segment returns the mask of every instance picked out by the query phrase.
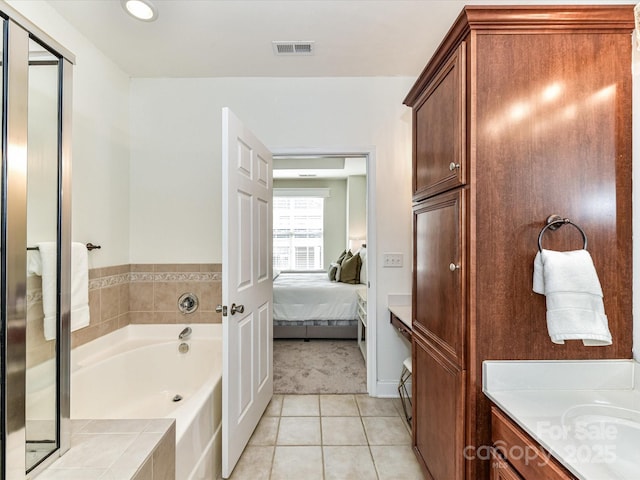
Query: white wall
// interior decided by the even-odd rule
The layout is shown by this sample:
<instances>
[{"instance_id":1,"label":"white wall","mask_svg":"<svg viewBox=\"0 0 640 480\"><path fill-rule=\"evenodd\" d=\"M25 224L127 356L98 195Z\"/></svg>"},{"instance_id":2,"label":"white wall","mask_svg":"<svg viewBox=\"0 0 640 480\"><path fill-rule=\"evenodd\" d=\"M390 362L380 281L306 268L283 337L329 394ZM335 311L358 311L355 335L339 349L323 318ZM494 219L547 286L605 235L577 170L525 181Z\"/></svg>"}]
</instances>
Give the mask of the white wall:
<instances>
[{"instance_id":1,"label":"white wall","mask_svg":"<svg viewBox=\"0 0 640 480\"><path fill-rule=\"evenodd\" d=\"M130 243L132 263L185 262L221 262L221 107L229 106L264 143L274 151L301 148L340 148L374 146L376 154L376 206L378 256L383 252L402 252L405 256L405 267L398 269L378 269L377 299L369 299L377 304L378 338L378 382L390 386L397 385L402 361L407 355L407 349L389 323L386 300L389 293L409 293L411 285L411 180L411 113L401 102L415 79L395 76L391 78L220 78L198 79L132 79L130 116L132 141L130 180L131 192Z\"/></svg>"},{"instance_id":2,"label":"white wall","mask_svg":"<svg viewBox=\"0 0 640 480\"><path fill-rule=\"evenodd\" d=\"M329 188L330 192L330 196L324 199L324 206L323 227L324 231L323 254L323 269L328 270L330 262L334 262L346 247L345 237L346 235L346 208L347 182L343 179L278 179L273 182L273 188Z\"/></svg>"},{"instance_id":3,"label":"white wall","mask_svg":"<svg viewBox=\"0 0 640 480\"><path fill-rule=\"evenodd\" d=\"M40 242L55 242L57 238L58 168L58 67L51 65L36 65L29 68L28 117L27 208L27 246L34 246Z\"/></svg>"},{"instance_id":4,"label":"white wall","mask_svg":"<svg viewBox=\"0 0 640 480\"><path fill-rule=\"evenodd\" d=\"M364 238L366 239L367 225L366 221L367 217L366 203L367 197L366 193L367 189L366 176L359 175L357 176L351 176L347 178L347 240L351 239ZM356 248L360 248L359 244Z\"/></svg>"},{"instance_id":5,"label":"white wall","mask_svg":"<svg viewBox=\"0 0 640 480\"><path fill-rule=\"evenodd\" d=\"M103 249L90 254L90 267L135 263L221 262L221 112L221 106L230 106L271 149L375 147L376 157L377 236L379 251L403 252L408 259L411 253L410 162L411 115L401 102L413 82L413 78L240 78L196 79L130 79L43 1L16 0L7 2L76 55L73 91L73 240L101 244ZM406 348L388 324L387 293L411 291L410 265L402 269L378 269L378 298L371 300L377 304L379 343L378 380L396 385Z\"/></svg>"},{"instance_id":6,"label":"white wall","mask_svg":"<svg viewBox=\"0 0 640 480\"><path fill-rule=\"evenodd\" d=\"M129 263L129 124L128 117L129 95L129 78L83 36L67 23L50 5L42 1L15 0L6 2L52 37L76 56L77 62L74 68L73 81L73 140L72 237L74 241L89 242L102 245L102 250L94 250L89 256L90 268Z\"/></svg>"},{"instance_id":7,"label":"white wall","mask_svg":"<svg viewBox=\"0 0 640 480\"><path fill-rule=\"evenodd\" d=\"M395 382L400 371L396 361L407 353L387 323L386 294L410 292L411 225L410 206L411 151L410 147L411 115L400 103L413 82L412 78L188 79L132 79L129 103L129 78L53 10L45 1L11 0L7 2L76 55L73 91L73 240L102 244L103 248L90 254L90 266L97 267L135 262L220 262L221 241L220 182L220 107L229 105L271 148L376 146L377 180L378 294L377 298L379 353L378 379L383 382ZM638 66L634 76L634 165L638 165L640 125ZM634 240L634 312L640 307L640 241ZM405 253L404 269L382 269L380 255L386 251ZM634 355L640 360L640 316L634 315ZM634 168L634 198L638 198L640 175ZM634 232L640 224L640 209L634 208ZM129 133L133 136L132 162L129 166Z\"/></svg>"}]
</instances>

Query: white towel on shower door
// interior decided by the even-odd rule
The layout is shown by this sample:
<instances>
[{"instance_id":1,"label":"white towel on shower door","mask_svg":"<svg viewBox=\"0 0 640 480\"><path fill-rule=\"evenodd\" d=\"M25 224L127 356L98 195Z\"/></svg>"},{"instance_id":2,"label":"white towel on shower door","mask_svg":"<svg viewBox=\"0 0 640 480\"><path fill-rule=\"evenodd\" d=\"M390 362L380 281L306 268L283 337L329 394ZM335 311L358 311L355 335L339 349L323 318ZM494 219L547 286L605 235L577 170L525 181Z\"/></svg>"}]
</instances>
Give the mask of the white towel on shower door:
<instances>
[{"instance_id":1,"label":"white towel on shower door","mask_svg":"<svg viewBox=\"0 0 640 480\"><path fill-rule=\"evenodd\" d=\"M71 331L87 326L90 322L88 298L88 258L86 246L82 243L72 242L71 247ZM44 335L46 340L56 339L56 324L57 298L56 294L57 266L57 244L53 242L40 242L38 246L41 258L42 270L42 300L44 316Z\"/></svg>"}]
</instances>

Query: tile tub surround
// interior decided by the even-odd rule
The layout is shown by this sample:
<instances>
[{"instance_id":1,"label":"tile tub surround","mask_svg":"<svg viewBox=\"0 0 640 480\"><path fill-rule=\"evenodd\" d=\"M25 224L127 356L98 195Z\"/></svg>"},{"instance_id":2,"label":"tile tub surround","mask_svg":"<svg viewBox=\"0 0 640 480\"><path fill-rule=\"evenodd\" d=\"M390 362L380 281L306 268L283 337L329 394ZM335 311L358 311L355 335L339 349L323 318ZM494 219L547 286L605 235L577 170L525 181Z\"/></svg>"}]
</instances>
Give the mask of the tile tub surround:
<instances>
[{"instance_id":1,"label":"tile tub surround","mask_svg":"<svg viewBox=\"0 0 640 480\"><path fill-rule=\"evenodd\" d=\"M36 480L175 480L175 423L173 419L146 419L144 420L72 420L71 425L72 430L71 449L38 475Z\"/></svg>"},{"instance_id":2,"label":"tile tub surround","mask_svg":"<svg viewBox=\"0 0 640 480\"><path fill-rule=\"evenodd\" d=\"M215 313L215 307L221 303L221 264L132 264L130 273L129 294L129 319L131 323L179 324L190 323L221 323L221 314ZM194 293L199 298L199 306L196 312L185 315L180 312L177 305L178 298L184 293Z\"/></svg>"},{"instance_id":3,"label":"tile tub surround","mask_svg":"<svg viewBox=\"0 0 640 480\"><path fill-rule=\"evenodd\" d=\"M617 436L607 437L604 429L589 434L600 435L593 444L584 444L585 431L578 430L562 420L577 408L599 408L626 409L636 412L640 410L640 364L632 360L605 360L585 361L484 361L483 366L483 391L487 397L579 479L587 480L612 478L607 459L615 466L615 462L598 454L617 450ZM634 472L640 472L640 464L633 466Z\"/></svg>"},{"instance_id":4,"label":"tile tub surround","mask_svg":"<svg viewBox=\"0 0 640 480\"><path fill-rule=\"evenodd\" d=\"M177 324L204 323L221 323L221 315L215 312L215 306L221 303L221 264L132 264L89 269L89 290L90 324L71 333L71 347L77 347L132 323ZM29 294L27 300L27 327L28 331L27 354L27 367L36 365L54 357L56 342L44 340L41 280L40 276L28 276ZM199 299L199 308L195 313L187 315L180 314L177 305L178 297L185 292L195 293Z\"/></svg>"},{"instance_id":5,"label":"tile tub surround","mask_svg":"<svg viewBox=\"0 0 640 480\"><path fill-rule=\"evenodd\" d=\"M91 321L88 327L72 332L72 348L86 343L132 323L178 324L199 323L221 323L221 316L215 312L215 306L221 302L221 264L132 264L90 269L89 274L89 300ZM184 315L178 311L177 302L180 295L187 292L195 293L199 299L199 308L194 314Z\"/></svg>"}]
</instances>

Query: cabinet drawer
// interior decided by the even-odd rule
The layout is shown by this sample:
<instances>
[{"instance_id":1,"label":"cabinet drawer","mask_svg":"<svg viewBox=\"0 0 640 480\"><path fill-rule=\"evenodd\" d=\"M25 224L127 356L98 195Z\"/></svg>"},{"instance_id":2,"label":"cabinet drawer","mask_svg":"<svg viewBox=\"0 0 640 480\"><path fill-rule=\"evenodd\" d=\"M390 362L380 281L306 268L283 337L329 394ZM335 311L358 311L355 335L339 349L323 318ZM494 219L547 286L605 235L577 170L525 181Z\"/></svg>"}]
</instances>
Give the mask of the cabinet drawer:
<instances>
[{"instance_id":1,"label":"cabinet drawer","mask_svg":"<svg viewBox=\"0 0 640 480\"><path fill-rule=\"evenodd\" d=\"M497 407L492 407L491 423L492 441L503 458L507 460L525 480L574 480L574 477L570 474L545 450L509 419Z\"/></svg>"},{"instance_id":2,"label":"cabinet drawer","mask_svg":"<svg viewBox=\"0 0 640 480\"><path fill-rule=\"evenodd\" d=\"M390 313L390 322L398 331L402 335L409 341L411 341L412 335L411 328L404 324L394 313Z\"/></svg>"},{"instance_id":3,"label":"cabinet drawer","mask_svg":"<svg viewBox=\"0 0 640 480\"><path fill-rule=\"evenodd\" d=\"M366 306L360 305L358 307L358 316L362 322L365 327L367 326L367 319Z\"/></svg>"}]
</instances>

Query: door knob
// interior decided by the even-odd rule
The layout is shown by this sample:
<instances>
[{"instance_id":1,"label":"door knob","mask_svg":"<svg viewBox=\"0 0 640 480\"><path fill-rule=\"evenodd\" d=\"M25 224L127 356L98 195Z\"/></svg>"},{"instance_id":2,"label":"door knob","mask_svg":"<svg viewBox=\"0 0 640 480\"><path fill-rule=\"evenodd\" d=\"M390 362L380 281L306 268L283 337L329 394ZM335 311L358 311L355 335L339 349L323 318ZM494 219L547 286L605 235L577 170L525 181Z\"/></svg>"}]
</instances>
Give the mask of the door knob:
<instances>
[{"instance_id":1,"label":"door knob","mask_svg":"<svg viewBox=\"0 0 640 480\"><path fill-rule=\"evenodd\" d=\"M240 313L244 313L244 305L236 305L234 302L231 306L231 315L235 314L236 312Z\"/></svg>"},{"instance_id":2,"label":"door knob","mask_svg":"<svg viewBox=\"0 0 640 480\"><path fill-rule=\"evenodd\" d=\"M223 316L227 316L227 307L222 305L217 305L215 309L216 312L218 313L222 313Z\"/></svg>"},{"instance_id":3,"label":"door knob","mask_svg":"<svg viewBox=\"0 0 640 480\"><path fill-rule=\"evenodd\" d=\"M456 162L451 162L449 165L449 170L451 171L455 171L453 170L458 169L460 168L460 164L454 163Z\"/></svg>"},{"instance_id":4,"label":"door knob","mask_svg":"<svg viewBox=\"0 0 640 480\"><path fill-rule=\"evenodd\" d=\"M450 263L449 267L450 271L454 272L455 270L460 269L460 265L458 265L454 263Z\"/></svg>"}]
</instances>

